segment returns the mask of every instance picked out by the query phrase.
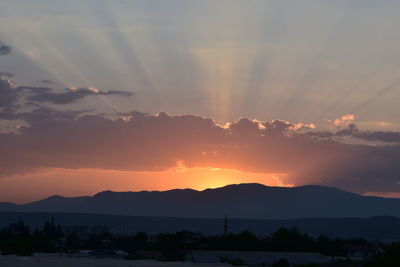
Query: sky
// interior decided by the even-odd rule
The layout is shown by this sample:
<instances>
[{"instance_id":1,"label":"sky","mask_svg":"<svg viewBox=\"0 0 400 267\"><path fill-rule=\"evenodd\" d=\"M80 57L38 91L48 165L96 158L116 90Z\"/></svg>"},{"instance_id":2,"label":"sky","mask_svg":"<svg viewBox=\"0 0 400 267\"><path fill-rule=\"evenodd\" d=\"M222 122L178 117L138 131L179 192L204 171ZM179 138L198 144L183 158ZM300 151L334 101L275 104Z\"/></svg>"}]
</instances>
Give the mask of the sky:
<instances>
[{"instance_id":1,"label":"sky","mask_svg":"<svg viewBox=\"0 0 400 267\"><path fill-rule=\"evenodd\" d=\"M309 184L332 186L361 194L400 197L400 121L398 103L400 95L400 34L399 2L388 0L269 1L223 0L122 1L0 0L0 200L22 203L57 194L67 196L90 195L103 190L129 191L183 188L206 189L233 183L255 182L273 186L298 186Z\"/></svg>"}]
</instances>

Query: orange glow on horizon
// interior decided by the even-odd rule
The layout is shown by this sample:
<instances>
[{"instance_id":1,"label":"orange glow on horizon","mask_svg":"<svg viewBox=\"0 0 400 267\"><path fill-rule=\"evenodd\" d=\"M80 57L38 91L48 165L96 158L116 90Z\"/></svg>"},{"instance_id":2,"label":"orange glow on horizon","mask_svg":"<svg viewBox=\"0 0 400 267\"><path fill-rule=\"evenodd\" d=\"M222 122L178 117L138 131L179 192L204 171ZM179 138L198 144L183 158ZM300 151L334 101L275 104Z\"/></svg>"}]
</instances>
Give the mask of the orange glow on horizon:
<instances>
[{"instance_id":1,"label":"orange glow on horizon","mask_svg":"<svg viewBox=\"0 0 400 267\"><path fill-rule=\"evenodd\" d=\"M200 167L188 168L181 162L177 162L177 166L169 170L160 172L138 171L125 171L94 169L47 169L32 173L0 179L0 202L9 201L17 203L24 203L38 200L53 195L60 195L69 197L87 195L92 195L98 192L107 190L116 191L144 191L179 189L189 188L197 190L203 190L209 188L213 188L222 187L229 184L248 183L259 183L271 186L293 186L282 183L279 177L283 177L285 174L256 173L239 171L239 170L205 167Z\"/></svg>"}]
</instances>

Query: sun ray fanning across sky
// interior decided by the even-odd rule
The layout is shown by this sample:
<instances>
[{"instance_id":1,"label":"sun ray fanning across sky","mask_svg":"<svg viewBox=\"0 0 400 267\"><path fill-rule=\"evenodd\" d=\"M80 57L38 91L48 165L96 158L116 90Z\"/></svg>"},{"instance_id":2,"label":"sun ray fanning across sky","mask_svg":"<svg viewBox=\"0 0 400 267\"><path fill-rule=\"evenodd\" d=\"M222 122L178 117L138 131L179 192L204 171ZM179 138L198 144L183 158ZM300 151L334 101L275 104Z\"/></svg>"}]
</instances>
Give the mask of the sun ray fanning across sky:
<instances>
[{"instance_id":1,"label":"sun ray fanning across sky","mask_svg":"<svg viewBox=\"0 0 400 267\"><path fill-rule=\"evenodd\" d=\"M104 0L47 0L27 1L0 1L0 195L24 186L45 184L41 197L55 189L73 195L91 193L111 187L113 177L120 182L113 189L166 189L188 187L199 189L246 181L285 186L315 184L334 186L359 193L399 193L400 121L398 104L400 83L398 75L400 58L399 16L400 2L383 0L383 4L368 0L307 1L255 0L197 0L110 1ZM75 187L85 173L94 179L82 182L82 192ZM16 199L33 199L33 193L20 194ZM62 191L55 181L69 189Z\"/></svg>"}]
</instances>

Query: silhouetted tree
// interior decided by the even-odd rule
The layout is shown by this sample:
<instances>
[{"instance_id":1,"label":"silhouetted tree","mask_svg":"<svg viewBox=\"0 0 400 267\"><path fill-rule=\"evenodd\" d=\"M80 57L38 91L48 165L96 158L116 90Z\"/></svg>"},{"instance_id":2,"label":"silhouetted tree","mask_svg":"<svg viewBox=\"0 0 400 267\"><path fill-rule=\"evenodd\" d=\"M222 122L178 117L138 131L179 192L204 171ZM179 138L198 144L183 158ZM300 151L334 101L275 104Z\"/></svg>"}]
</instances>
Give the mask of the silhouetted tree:
<instances>
[{"instance_id":1,"label":"silhouetted tree","mask_svg":"<svg viewBox=\"0 0 400 267\"><path fill-rule=\"evenodd\" d=\"M294 227L289 229L287 228L280 228L272 234L269 245L269 249L277 251L311 251L314 246L314 241L311 237L306 234L300 233L297 228Z\"/></svg>"},{"instance_id":2,"label":"silhouetted tree","mask_svg":"<svg viewBox=\"0 0 400 267\"><path fill-rule=\"evenodd\" d=\"M80 241L78 235L76 233L72 232L73 233L68 234L66 238L66 245L69 252L74 252L78 250L79 250L80 246Z\"/></svg>"},{"instance_id":3,"label":"silhouetted tree","mask_svg":"<svg viewBox=\"0 0 400 267\"><path fill-rule=\"evenodd\" d=\"M373 256L368 260L365 261L364 266L367 267L383 267L381 266L390 267L396 267L400 266L400 243L393 243L387 247L384 252L380 253L377 254Z\"/></svg>"},{"instance_id":4,"label":"silhouetted tree","mask_svg":"<svg viewBox=\"0 0 400 267\"><path fill-rule=\"evenodd\" d=\"M272 264L272 267L290 267L290 263L285 259L281 259L277 261Z\"/></svg>"}]
</instances>

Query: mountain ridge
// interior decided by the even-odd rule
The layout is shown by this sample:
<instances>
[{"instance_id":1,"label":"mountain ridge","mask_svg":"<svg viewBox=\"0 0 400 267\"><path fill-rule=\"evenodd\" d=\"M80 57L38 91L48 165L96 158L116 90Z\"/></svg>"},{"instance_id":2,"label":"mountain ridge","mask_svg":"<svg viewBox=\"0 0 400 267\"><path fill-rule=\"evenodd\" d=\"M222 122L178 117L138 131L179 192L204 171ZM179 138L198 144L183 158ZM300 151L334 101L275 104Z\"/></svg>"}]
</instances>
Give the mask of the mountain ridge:
<instances>
[{"instance_id":1,"label":"mountain ridge","mask_svg":"<svg viewBox=\"0 0 400 267\"><path fill-rule=\"evenodd\" d=\"M400 216L400 212L397 208L400 204L400 199L396 199L365 196L331 187L312 185L296 187L272 187L254 183L234 184L218 188L201 190L185 189L175 189L163 191L136 191L116 192L108 190L97 193L91 196L65 197L56 195L37 201L25 204L0 203L0 211L29 212L61 212L92 213L137 216L175 217L212 218L218 218L225 215L234 218L269 219L284 219L330 217L361 217L384 216Z\"/></svg>"}]
</instances>

